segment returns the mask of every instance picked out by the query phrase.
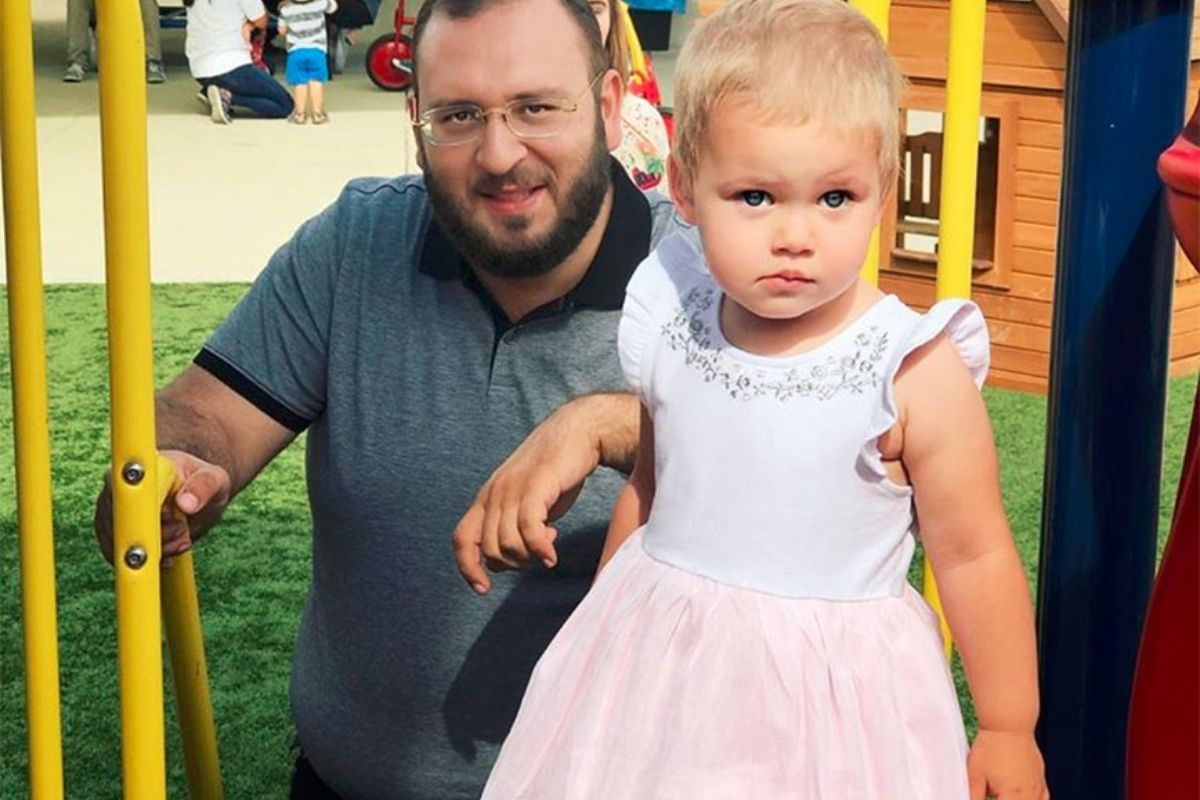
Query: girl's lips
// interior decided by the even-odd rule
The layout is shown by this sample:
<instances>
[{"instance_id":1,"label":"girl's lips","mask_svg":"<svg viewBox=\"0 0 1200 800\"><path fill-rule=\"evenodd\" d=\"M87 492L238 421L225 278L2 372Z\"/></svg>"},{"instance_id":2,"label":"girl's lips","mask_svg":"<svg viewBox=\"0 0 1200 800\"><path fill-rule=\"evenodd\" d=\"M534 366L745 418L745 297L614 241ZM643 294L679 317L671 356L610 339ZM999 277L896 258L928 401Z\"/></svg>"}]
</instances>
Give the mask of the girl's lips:
<instances>
[{"instance_id":1,"label":"girl's lips","mask_svg":"<svg viewBox=\"0 0 1200 800\"><path fill-rule=\"evenodd\" d=\"M763 277L760 282L771 290L785 292L798 290L816 281L799 272L782 272Z\"/></svg>"}]
</instances>

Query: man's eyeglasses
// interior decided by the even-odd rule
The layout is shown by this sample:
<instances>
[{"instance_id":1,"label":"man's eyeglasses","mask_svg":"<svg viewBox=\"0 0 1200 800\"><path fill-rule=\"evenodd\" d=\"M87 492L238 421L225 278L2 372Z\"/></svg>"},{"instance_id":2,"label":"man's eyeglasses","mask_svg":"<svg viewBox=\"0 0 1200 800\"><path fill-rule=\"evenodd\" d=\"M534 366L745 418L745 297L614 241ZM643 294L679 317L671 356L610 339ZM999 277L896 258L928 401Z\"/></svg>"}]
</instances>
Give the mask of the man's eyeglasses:
<instances>
[{"instance_id":1,"label":"man's eyeglasses","mask_svg":"<svg viewBox=\"0 0 1200 800\"><path fill-rule=\"evenodd\" d=\"M503 106L485 109L473 104L457 104L431 108L420 114L411 124L420 130L425 141L437 146L452 146L476 142L481 138L491 114L498 112L513 136L525 139L546 138L556 136L565 130L573 113L577 111L583 99L608 70L597 73L575 100L552 96L514 99Z\"/></svg>"}]
</instances>

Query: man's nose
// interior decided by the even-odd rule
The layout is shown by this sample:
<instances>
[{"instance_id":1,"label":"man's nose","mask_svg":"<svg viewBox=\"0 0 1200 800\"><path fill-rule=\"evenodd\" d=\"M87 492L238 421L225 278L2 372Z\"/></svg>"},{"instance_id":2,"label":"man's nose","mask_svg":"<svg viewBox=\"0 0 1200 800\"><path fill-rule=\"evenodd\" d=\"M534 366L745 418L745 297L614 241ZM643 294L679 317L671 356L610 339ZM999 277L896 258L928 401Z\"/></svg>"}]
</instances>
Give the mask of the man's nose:
<instances>
[{"instance_id":1,"label":"man's nose","mask_svg":"<svg viewBox=\"0 0 1200 800\"><path fill-rule=\"evenodd\" d=\"M501 111L487 115L476 155L478 164L490 174L499 175L507 173L524 157L526 150L524 143L511 131Z\"/></svg>"}]
</instances>

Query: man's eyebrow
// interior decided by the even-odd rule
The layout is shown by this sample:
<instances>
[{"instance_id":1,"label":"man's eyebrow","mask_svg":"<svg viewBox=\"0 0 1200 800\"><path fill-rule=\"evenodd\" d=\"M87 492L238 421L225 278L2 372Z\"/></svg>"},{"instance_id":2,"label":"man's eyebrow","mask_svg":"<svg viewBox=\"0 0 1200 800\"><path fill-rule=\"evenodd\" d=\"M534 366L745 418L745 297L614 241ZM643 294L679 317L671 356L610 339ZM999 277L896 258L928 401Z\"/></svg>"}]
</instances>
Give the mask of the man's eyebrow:
<instances>
[{"instance_id":1,"label":"man's eyebrow","mask_svg":"<svg viewBox=\"0 0 1200 800\"><path fill-rule=\"evenodd\" d=\"M479 107L479 104L473 101L464 99L451 99L445 100L435 99L422 109L422 113L430 109L442 108L458 106L470 106Z\"/></svg>"},{"instance_id":2,"label":"man's eyebrow","mask_svg":"<svg viewBox=\"0 0 1200 800\"><path fill-rule=\"evenodd\" d=\"M566 97L571 93L560 88L543 87L518 93L511 98L514 100L519 100L540 98L547 97Z\"/></svg>"},{"instance_id":3,"label":"man's eyebrow","mask_svg":"<svg viewBox=\"0 0 1200 800\"><path fill-rule=\"evenodd\" d=\"M525 100L552 97L557 98L568 97L570 93L558 87L548 87L544 86L517 93L508 98L505 102L511 102L515 100ZM454 106L466 106L483 107L483 104L476 100L461 98L451 98L446 100L436 99L430 102L424 110Z\"/></svg>"}]
</instances>

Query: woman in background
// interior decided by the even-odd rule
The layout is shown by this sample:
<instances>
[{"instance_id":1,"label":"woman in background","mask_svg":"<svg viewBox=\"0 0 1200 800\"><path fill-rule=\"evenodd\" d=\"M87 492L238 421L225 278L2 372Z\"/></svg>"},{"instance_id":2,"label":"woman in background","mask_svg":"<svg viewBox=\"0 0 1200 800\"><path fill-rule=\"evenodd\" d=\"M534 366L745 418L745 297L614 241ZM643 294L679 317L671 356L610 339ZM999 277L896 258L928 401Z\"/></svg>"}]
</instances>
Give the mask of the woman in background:
<instances>
[{"instance_id":1,"label":"woman in background","mask_svg":"<svg viewBox=\"0 0 1200 800\"><path fill-rule=\"evenodd\" d=\"M669 142L666 127L661 115L656 108L643 98L626 92L622 108L622 143L613 153L640 190L654 189L665 194L667 190L667 159L669 152ZM620 0L591 0L590 5L597 18L612 68L618 71L624 84L628 85L630 73L630 58L621 18Z\"/></svg>"},{"instance_id":2,"label":"woman in background","mask_svg":"<svg viewBox=\"0 0 1200 800\"><path fill-rule=\"evenodd\" d=\"M228 124L233 120L234 109L248 111L253 116L276 119L287 118L292 112L295 104L288 92L268 74L254 66L251 54L250 36L254 29L266 28L268 16L261 0L185 0L188 11L185 47L191 73L201 86L200 99L208 105L213 122Z\"/></svg>"}]
</instances>

